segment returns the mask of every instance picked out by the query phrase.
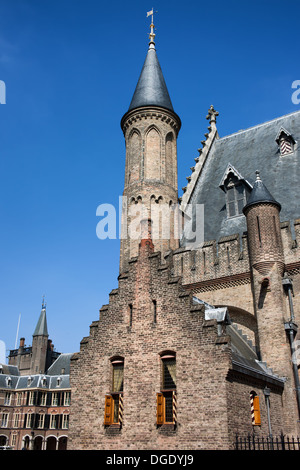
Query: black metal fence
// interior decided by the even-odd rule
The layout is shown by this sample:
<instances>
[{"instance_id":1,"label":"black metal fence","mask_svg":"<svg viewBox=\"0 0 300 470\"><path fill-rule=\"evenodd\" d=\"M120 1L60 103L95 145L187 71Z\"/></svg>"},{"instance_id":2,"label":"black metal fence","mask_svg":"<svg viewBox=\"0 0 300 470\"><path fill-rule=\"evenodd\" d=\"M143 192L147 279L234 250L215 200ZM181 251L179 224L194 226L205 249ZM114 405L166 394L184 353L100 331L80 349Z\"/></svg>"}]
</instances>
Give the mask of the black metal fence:
<instances>
[{"instance_id":1,"label":"black metal fence","mask_svg":"<svg viewBox=\"0 0 300 470\"><path fill-rule=\"evenodd\" d=\"M250 434L246 436L236 435L235 450L300 450L300 440L298 436L297 438L285 436L282 434L278 437L269 436L265 437L261 437Z\"/></svg>"}]
</instances>

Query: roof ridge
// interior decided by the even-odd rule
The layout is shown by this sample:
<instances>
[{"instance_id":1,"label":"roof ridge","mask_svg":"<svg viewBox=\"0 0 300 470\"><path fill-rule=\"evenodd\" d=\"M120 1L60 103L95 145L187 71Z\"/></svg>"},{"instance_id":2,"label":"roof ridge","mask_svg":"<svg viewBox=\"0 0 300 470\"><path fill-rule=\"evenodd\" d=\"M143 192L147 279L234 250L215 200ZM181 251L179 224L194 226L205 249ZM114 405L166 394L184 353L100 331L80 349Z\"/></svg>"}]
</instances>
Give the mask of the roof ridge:
<instances>
[{"instance_id":1,"label":"roof ridge","mask_svg":"<svg viewBox=\"0 0 300 470\"><path fill-rule=\"evenodd\" d=\"M223 137L220 137L217 141L225 140L227 138L231 137L235 135L239 135L241 134L257 128L262 127L268 124L273 122L278 121L292 115L300 113L300 110L298 110L273 119L271 119L260 124L259 124L252 126L248 127L250 128L240 130L231 134L229 134Z\"/></svg>"}]
</instances>

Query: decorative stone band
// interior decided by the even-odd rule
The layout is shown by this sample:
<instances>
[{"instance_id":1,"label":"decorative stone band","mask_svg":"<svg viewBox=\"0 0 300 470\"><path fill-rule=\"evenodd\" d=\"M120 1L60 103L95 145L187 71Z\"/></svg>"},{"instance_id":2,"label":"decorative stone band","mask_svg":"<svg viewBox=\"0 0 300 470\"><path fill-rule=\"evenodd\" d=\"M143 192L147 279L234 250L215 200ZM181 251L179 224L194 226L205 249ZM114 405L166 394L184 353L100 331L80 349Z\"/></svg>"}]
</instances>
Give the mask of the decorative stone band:
<instances>
[{"instance_id":1,"label":"decorative stone band","mask_svg":"<svg viewBox=\"0 0 300 470\"><path fill-rule=\"evenodd\" d=\"M183 287L188 290L193 290L193 292L197 293L220 289L225 288L232 287L240 285L249 284L251 281L251 276L250 272L245 272L243 273L226 276L220 278L207 280L196 283L188 284L184 285Z\"/></svg>"},{"instance_id":2,"label":"decorative stone band","mask_svg":"<svg viewBox=\"0 0 300 470\"><path fill-rule=\"evenodd\" d=\"M253 268L259 272L262 276L267 276L271 271L276 263L279 267L279 269L282 275L283 275L285 269L285 265L284 262L280 261L260 261L262 262L255 263L253 264Z\"/></svg>"},{"instance_id":3,"label":"decorative stone band","mask_svg":"<svg viewBox=\"0 0 300 470\"><path fill-rule=\"evenodd\" d=\"M181 127L181 122L180 118L176 114L169 110L162 108L151 106L147 107L143 107L135 109L129 112L124 115L121 121L121 127L125 136L126 131L131 125L133 123L140 120L145 119L166 121L175 131L177 135Z\"/></svg>"},{"instance_id":4,"label":"decorative stone band","mask_svg":"<svg viewBox=\"0 0 300 470\"><path fill-rule=\"evenodd\" d=\"M299 274L300 272L300 260L299 262L287 263L285 266L285 271L286 271L288 275L292 275Z\"/></svg>"}]
</instances>

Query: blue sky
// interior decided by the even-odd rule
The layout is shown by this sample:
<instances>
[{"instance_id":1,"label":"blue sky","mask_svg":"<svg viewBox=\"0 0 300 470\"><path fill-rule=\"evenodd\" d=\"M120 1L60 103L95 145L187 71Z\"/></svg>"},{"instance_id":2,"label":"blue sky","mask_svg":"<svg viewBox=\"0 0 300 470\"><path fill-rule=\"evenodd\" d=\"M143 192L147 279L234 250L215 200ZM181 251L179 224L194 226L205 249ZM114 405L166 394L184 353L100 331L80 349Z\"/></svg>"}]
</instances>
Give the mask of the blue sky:
<instances>
[{"instance_id":1,"label":"blue sky","mask_svg":"<svg viewBox=\"0 0 300 470\"><path fill-rule=\"evenodd\" d=\"M27 345L31 344L33 332L40 312L43 293L46 297L49 334L59 352L74 352L79 350L81 339L89 334L89 325L98 318L100 307L108 302L108 293L117 286L119 259L119 240L99 240L96 235L96 210L99 204L108 203L117 206L124 184L125 147L120 121L128 107L146 55L150 22L145 13L153 7L159 12L155 15L157 53L175 110L183 122L178 141L178 167L179 197L209 124L205 118L209 107L212 103L220 114L217 121L218 133L223 136L298 110L300 106L292 103L292 82L300 79L299 44L299 28L300 6L298 0L204 1L158 1L153 5L143 0L104 2L97 0L0 0L0 79L6 83L6 105L0 105L0 202L1 220L0 243L1 256L0 271L0 338L9 350L15 347L18 320L21 313L18 340L23 335Z\"/></svg>"}]
</instances>

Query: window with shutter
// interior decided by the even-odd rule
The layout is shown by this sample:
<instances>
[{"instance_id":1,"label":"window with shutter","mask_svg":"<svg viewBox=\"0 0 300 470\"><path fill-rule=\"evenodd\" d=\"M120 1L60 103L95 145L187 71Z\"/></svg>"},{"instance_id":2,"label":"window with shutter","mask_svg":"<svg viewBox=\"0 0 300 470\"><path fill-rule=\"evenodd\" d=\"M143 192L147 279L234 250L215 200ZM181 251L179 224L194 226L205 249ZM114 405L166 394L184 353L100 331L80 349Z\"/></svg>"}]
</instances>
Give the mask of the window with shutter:
<instances>
[{"instance_id":1,"label":"window with shutter","mask_svg":"<svg viewBox=\"0 0 300 470\"><path fill-rule=\"evenodd\" d=\"M175 353L168 353L161 356L162 364L162 387L161 391L157 395L157 425L170 424L176 425L177 419L177 408L176 385L176 357Z\"/></svg>"},{"instance_id":2,"label":"window with shutter","mask_svg":"<svg viewBox=\"0 0 300 470\"><path fill-rule=\"evenodd\" d=\"M112 378L111 393L105 397L105 410L104 425L122 425L123 421L123 392L124 370L124 359L120 357L116 357L111 360L112 368Z\"/></svg>"},{"instance_id":3,"label":"window with shutter","mask_svg":"<svg viewBox=\"0 0 300 470\"><path fill-rule=\"evenodd\" d=\"M253 398L254 416L254 424L257 425L261 425L260 407L259 402L259 398L260 397L256 396Z\"/></svg>"},{"instance_id":4,"label":"window with shutter","mask_svg":"<svg viewBox=\"0 0 300 470\"><path fill-rule=\"evenodd\" d=\"M256 393L257 392L252 391L250 394L251 413L252 425L255 426L260 426L261 424L260 407L259 402L259 398Z\"/></svg>"}]
</instances>

